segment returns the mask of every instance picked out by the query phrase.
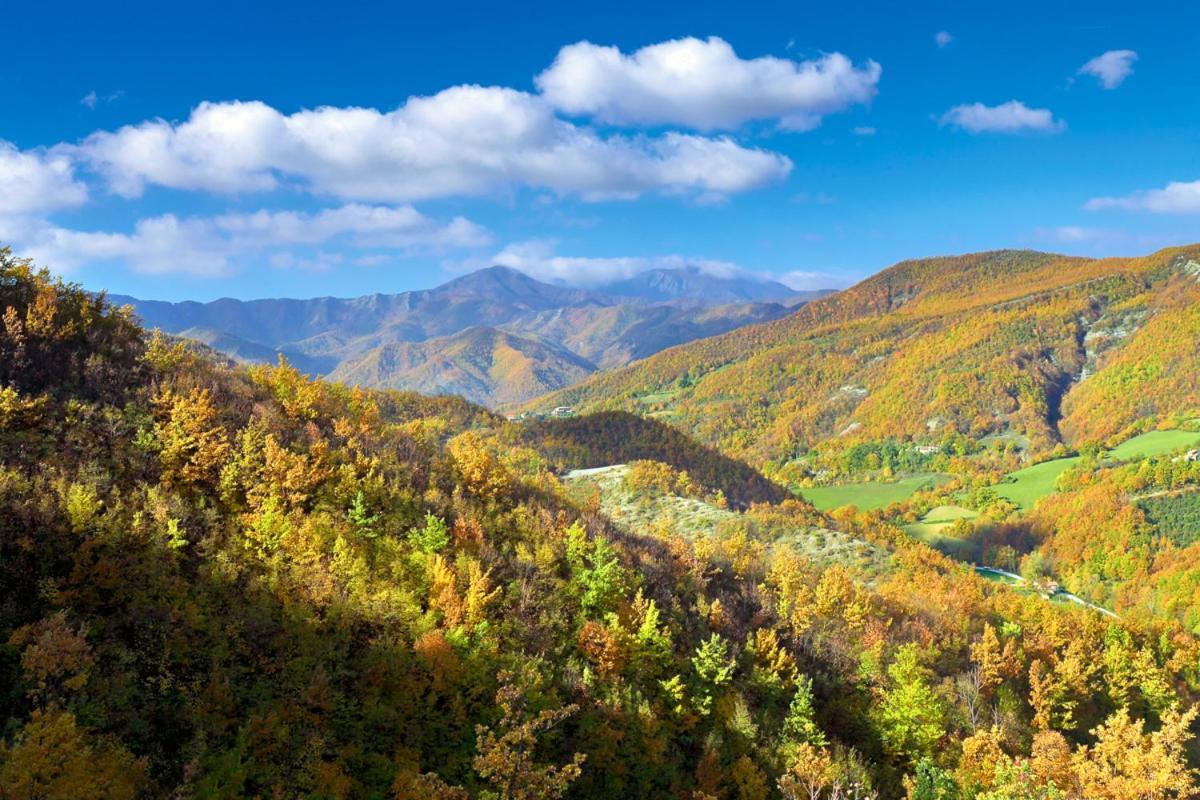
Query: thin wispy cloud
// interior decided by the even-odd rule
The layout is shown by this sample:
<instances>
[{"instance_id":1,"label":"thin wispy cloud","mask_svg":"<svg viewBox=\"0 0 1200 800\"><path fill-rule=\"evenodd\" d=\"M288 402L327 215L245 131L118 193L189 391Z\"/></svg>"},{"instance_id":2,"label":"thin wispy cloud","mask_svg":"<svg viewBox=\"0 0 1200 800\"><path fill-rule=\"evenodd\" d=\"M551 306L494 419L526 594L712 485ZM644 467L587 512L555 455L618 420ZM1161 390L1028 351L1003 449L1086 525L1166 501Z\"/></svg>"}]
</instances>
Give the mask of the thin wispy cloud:
<instances>
[{"instance_id":1,"label":"thin wispy cloud","mask_svg":"<svg viewBox=\"0 0 1200 800\"><path fill-rule=\"evenodd\" d=\"M1088 61L1078 70L1077 74L1094 76L1103 88L1109 90L1114 89L1121 85L1127 77L1133 73L1133 64L1138 58L1138 54L1132 50L1110 50Z\"/></svg>"},{"instance_id":2,"label":"thin wispy cloud","mask_svg":"<svg viewBox=\"0 0 1200 800\"><path fill-rule=\"evenodd\" d=\"M1041 241L1059 244L1088 244L1109 241L1123 237L1123 232L1109 229L1075 225L1065 225L1051 228L1042 227L1035 230L1035 238Z\"/></svg>"},{"instance_id":3,"label":"thin wispy cloud","mask_svg":"<svg viewBox=\"0 0 1200 800\"><path fill-rule=\"evenodd\" d=\"M1158 214L1200 214L1200 180L1188 182L1172 182L1159 189L1141 190L1125 196L1094 197L1086 203L1085 208L1094 211L1115 209L1119 210L1148 212Z\"/></svg>"},{"instance_id":4,"label":"thin wispy cloud","mask_svg":"<svg viewBox=\"0 0 1200 800\"><path fill-rule=\"evenodd\" d=\"M95 110L98 105L104 103L109 103L119 99L124 96L124 91L121 90L102 96L97 91L93 90L80 99L80 104L91 110Z\"/></svg>"},{"instance_id":5,"label":"thin wispy cloud","mask_svg":"<svg viewBox=\"0 0 1200 800\"><path fill-rule=\"evenodd\" d=\"M798 291L808 291L830 289L843 289L857 281L856 277L845 274L819 271L793 270L778 276L777 280L792 289Z\"/></svg>"},{"instance_id":6,"label":"thin wispy cloud","mask_svg":"<svg viewBox=\"0 0 1200 800\"><path fill-rule=\"evenodd\" d=\"M721 278L736 278L761 281L780 281L777 275L748 269L730 261L677 254L642 256L597 257L565 255L558 252L559 243L554 238L539 238L510 243L500 250L489 255L447 262L443 265L451 272L460 273L494 265L507 266L546 282L589 288L599 287L633 277L645 271L660 269L686 269Z\"/></svg>"},{"instance_id":7,"label":"thin wispy cloud","mask_svg":"<svg viewBox=\"0 0 1200 800\"><path fill-rule=\"evenodd\" d=\"M687 267L696 268L707 274L723 277L751 275L748 271L731 262L700 258L691 258L676 254L657 256L588 257L561 255L557 252L557 242L551 239L534 239L510 244L489 258L465 263L464 267L471 269L490 264L495 264L516 269L544 281L587 287L599 286L632 277L642 272L653 269L677 269Z\"/></svg>"},{"instance_id":8,"label":"thin wispy cloud","mask_svg":"<svg viewBox=\"0 0 1200 800\"><path fill-rule=\"evenodd\" d=\"M934 36L934 41L939 48L943 48L949 45L955 38L948 32L943 30L938 32Z\"/></svg>"}]
</instances>

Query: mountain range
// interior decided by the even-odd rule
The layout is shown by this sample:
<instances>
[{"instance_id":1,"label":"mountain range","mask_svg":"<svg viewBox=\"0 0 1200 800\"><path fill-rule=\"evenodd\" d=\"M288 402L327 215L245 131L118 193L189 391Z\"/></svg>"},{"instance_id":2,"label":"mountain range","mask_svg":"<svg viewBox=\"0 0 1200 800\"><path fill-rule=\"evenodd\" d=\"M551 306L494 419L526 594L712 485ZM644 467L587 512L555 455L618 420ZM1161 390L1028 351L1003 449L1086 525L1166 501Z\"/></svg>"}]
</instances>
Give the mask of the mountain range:
<instances>
[{"instance_id":1,"label":"mountain range","mask_svg":"<svg viewBox=\"0 0 1200 800\"><path fill-rule=\"evenodd\" d=\"M694 268L651 270L592 290L545 283L509 267L495 266L466 275L432 289L352 298L276 299L170 303L112 295L112 302L131 305L146 326L199 341L243 363L274 362L281 354L304 372L367 386L459 394L484 404L517 403L575 383L596 371L621 366L674 345L785 316L797 306L826 292L796 293L785 285L751 276L715 276Z\"/></svg>"}]
</instances>

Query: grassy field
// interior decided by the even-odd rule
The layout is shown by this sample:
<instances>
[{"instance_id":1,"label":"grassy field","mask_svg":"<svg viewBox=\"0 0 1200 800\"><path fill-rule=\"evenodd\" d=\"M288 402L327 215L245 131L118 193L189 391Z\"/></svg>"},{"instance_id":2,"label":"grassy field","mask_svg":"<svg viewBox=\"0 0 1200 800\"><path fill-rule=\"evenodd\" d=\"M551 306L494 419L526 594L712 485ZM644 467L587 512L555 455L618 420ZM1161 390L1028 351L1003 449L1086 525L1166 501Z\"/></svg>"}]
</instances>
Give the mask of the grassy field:
<instances>
[{"instance_id":1,"label":"grassy field","mask_svg":"<svg viewBox=\"0 0 1200 800\"><path fill-rule=\"evenodd\" d=\"M1190 447L1200 446L1200 431L1164 430L1145 433L1126 441L1109 452L1108 457L1120 461L1157 456Z\"/></svg>"},{"instance_id":2,"label":"grassy field","mask_svg":"<svg viewBox=\"0 0 1200 800\"><path fill-rule=\"evenodd\" d=\"M914 538L952 556L962 558L971 558L970 544L945 533L959 519L972 519L978 516L977 512L960 506L950 505L942 505L934 508L921 517L919 521L903 526L905 531Z\"/></svg>"},{"instance_id":3,"label":"grassy field","mask_svg":"<svg viewBox=\"0 0 1200 800\"><path fill-rule=\"evenodd\" d=\"M906 530L918 537L941 533L946 528L951 527L958 519L972 519L978 516L978 512L960 506L950 505L942 505L934 508L921 517L919 521L905 526Z\"/></svg>"},{"instance_id":4,"label":"grassy field","mask_svg":"<svg viewBox=\"0 0 1200 800\"><path fill-rule=\"evenodd\" d=\"M1010 500L1025 510L1030 510L1038 500L1055 491L1058 477L1065 471L1080 462L1078 456L1051 460L1015 471L1007 476L1013 481L999 484L995 487L997 494Z\"/></svg>"},{"instance_id":5,"label":"grassy field","mask_svg":"<svg viewBox=\"0 0 1200 800\"><path fill-rule=\"evenodd\" d=\"M1015 578L1010 575L990 570L991 569L975 567L976 574L982 578L991 582L998 583L1014 587L1019 587L1023 586L1023 580L1019 578Z\"/></svg>"},{"instance_id":6,"label":"grassy field","mask_svg":"<svg viewBox=\"0 0 1200 800\"><path fill-rule=\"evenodd\" d=\"M802 488L800 492L803 497L821 510L828 510L845 506L855 506L861 510L876 510L906 499L920 489L947 481L947 477L936 473L928 473L890 482L873 482Z\"/></svg>"},{"instance_id":7,"label":"grassy field","mask_svg":"<svg viewBox=\"0 0 1200 800\"><path fill-rule=\"evenodd\" d=\"M1023 509L1028 511L1041 498L1055 491L1058 477L1081 460L1078 456L1047 461L1010 473L1009 477L1013 481L999 484L995 487L998 495L1011 500ZM1148 432L1132 438L1108 452L1105 457L1108 461L1125 461L1162 455L1189 447L1200 445L1200 431L1167 430Z\"/></svg>"}]
</instances>

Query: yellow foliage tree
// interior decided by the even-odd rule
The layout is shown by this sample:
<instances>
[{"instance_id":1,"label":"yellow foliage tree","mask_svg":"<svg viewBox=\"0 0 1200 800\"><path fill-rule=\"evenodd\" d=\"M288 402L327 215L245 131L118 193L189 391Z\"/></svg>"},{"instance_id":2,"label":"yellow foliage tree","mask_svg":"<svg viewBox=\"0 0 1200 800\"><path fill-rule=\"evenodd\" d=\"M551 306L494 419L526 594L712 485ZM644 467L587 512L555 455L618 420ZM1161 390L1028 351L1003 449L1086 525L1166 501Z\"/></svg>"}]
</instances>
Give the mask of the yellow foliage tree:
<instances>
[{"instance_id":1,"label":"yellow foliage tree","mask_svg":"<svg viewBox=\"0 0 1200 800\"><path fill-rule=\"evenodd\" d=\"M231 453L229 434L219 421L217 410L207 389L195 388L186 395L180 395L169 389L159 394L155 403L160 416L156 424L156 432L161 445L160 456L164 480L172 483L213 485Z\"/></svg>"},{"instance_id":2,"label":"yellow foliage tree","mask_svg":"<svg viewBox=\"0 0 1200 800\"><path fill-rule=\"evenodd\" d=\"M17 736L14 746L6 751L0 748L0 795L7 800L133 800L146 782L145 765L121 747L89 734L78 726L74 715L61 710L33 711L29 721Z\"/></svg>"},{"instance_id":3,"label":"yellow foliage tree","mask_svg":"<svg viewBox=\"0 0 1200 800\"><path fill-rule=\"evenodd\" d=\"M1184 712L1173 710L1164 713L1160 729L1148 734L1144 732L1142 723L1132 718L1127 709L1119 709L1094 731L1096 743L1077 750L1073 758L1080 800L1185 800L1200 796L1196 773L1188 767L1186 747L1192 736L1189 728L1197 716L1197 707Z\"/></svg>"},{"instance_id":4,"label":"yellow foliage tree","mask_svg":"<svg viewBox=\"0 0 1200 800\"><path fill-rule=\"evenodd\" d=\"M481 436L473 431L466 431L448 442L446 448L453 460L463 486L470 493L484 500L494 500L506 492L512 480L510 473L495 455Z\"/></svg>"}]
</instances>

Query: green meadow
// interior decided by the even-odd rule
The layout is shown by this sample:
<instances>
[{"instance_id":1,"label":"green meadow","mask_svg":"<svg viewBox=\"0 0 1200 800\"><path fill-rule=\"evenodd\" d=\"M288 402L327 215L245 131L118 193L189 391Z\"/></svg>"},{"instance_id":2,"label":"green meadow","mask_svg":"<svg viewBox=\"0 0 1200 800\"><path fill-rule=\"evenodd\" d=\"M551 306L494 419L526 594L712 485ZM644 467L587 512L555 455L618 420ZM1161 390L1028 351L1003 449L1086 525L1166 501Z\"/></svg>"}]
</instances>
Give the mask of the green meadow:
<instances>
[{"instance_id":1,"label":"green meadow","mask_svg":"<svg viewBox=\"0 0 1200 800\"><path fill-rule=\"evenodd\" d=\"M1025 510L1031 509L1038 500L1056 491L1059 476L1079 462L1080 458L1076 456L1047 461L1009 473L1009 481L995 486L997 494L1012 501ZM1179 450L1200 444L1200 431L1164 430L1144 433L1130 439L1114 448L1106 454L1106 460L1118 462L1164 455Z\"/></svg>"},{"instance_id":2,"label":"green meadow","mask_svg":"<svg viewBox=\"0 0 1200 800\"><path fill-rule=\"evenodd\" d=\"M820 510L829 510L845 506L855 506L861 510L873 510L883 508L906 499L918 490L942 483L947 480L946 476L936 473L927 473L888 482L881 481L801 488L799 493Z\"/></svg>"},{"instance_id":3,"label":"green meadow","mask_svg":"<svg viewBox=\"0 0 1200 800\"><path fill-rule=\"evenodd\" d=\"M1119 461L1125 461L1162 455L1186 448L1200 445L1200 432L1181 430L1160 430L1142 434L1126 441L1109 452L1107 457Z\"/></svg>"},{"instance_id":4,"label":"green meadow","mask_svg":"<svg viewBox=\"0 0 1200 800\"><path fill-rule=\"evenodd\" d=\"M1030 510L1038 500L1056 490L1058 477L1080 461L1080 457L1077 456L1046 461L1008 474L1010 481L995 486L998 495L1010 500L1024 510Z\"/></svg>"}]
</instances>

